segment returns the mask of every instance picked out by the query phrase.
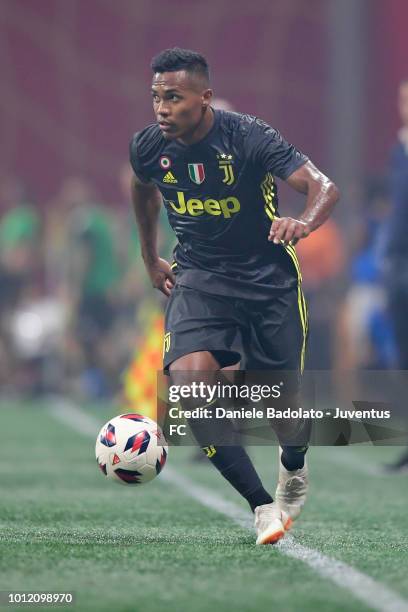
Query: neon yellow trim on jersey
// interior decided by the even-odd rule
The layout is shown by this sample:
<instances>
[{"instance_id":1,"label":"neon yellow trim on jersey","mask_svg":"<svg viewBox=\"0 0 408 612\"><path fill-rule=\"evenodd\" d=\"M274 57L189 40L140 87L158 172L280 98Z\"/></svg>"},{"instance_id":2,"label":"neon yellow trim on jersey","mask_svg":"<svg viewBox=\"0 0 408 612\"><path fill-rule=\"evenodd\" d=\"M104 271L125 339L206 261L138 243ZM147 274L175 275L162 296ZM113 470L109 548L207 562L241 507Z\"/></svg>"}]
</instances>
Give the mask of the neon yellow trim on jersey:
<instances>
[{"instance_id":1,"label":"neon yellow trim on jersey","mask_svg":"<svg viewBox=\"0 0 408 612\"><path fill-rule=\"evenodd\" d=\"M297 271L298 279L298 305L299 311L303 334L303 339L301 353L300 366L300 370L303 374L304 367L306 344L308 328L308 318L306 304L304 296L302 289L302 277L299 264L295 250L293 246L288 245L284 248L291 258L294 264Z\"/></svg>"},{"instance_id":2,"label":"neon yellow trim on jersey","mask_svg":"<svg viewBox=\"0 0 408 612\"><path fill-rule=\"evenodd\" d=\"M303 292L301 287L302 281L302 276L299 263L295 249L292 245L286 245L284 248L292 260L297 273L298 283L298 304L299 312L303 335L303 339L300 360L300 370L303 374L305 358L306 344L308 329L308 317L307 308ZM274 181L273 176L268 172L261 184L261 188L265 203L264 209L269 219L273 222L276 217L276 208L274 205Z\"/></svg>"},{"instance_id":3,"label":"neon yellow trim on jersey","mask_svg":"<svg viewBox=\"0 0 408 612\"><path fill-rule=\"evenodd\" d=\"M264 179L261 183L261 188L262 192L266 205L271 211L274 215L276 211L275 201L274 200L275 196L274 185L274 179L271 173L267 173Z\"/></svg>"},{"instance_id":4,"label":"neon yellow trim on jersey","mask_svg":"<svg viewBox=\"0 0 408 612\"><path fill-rule=\"evenodd\" d=\"M288 245L284 247L286 251L287 251L291 258L294 264L297 271L298 277L299 282L302 282L302 276L299 263L296 252L293 246L292 245Z\"/></svg>"},{"instance_id":5,"label":"neon yellow trim on jersey","mask_svg":"<svg viewBox=\"0 0 408 612\"><path fill-rule=\"evenodd\" d=\"M304 309L306 325L306 334L308 331L308 310L306 301L302 290L302 297Z\"/></svg>"},{"instance_id":6,"label":"neon yellow trim on jersey","mask_svg":"<svg viewBox=\"0 0 408 612\"><path fill-rule=\"evenodd\" d=\"M270 219L272 221L274 221L275 218L273 214L269 208L265 205L265 207L264 208L267 215Z\"/></svg>"},{"instance_id":7,"label":"neon yellow trim on jersey","mask_svg":"<svg viewBox=\"0 0 408 612\"><path fill-rule=\"evenodd\" d=\"M301 374L303 373L304 369L305 353L306 347L307 331L308 327L307 314L304 312L303 307L305 302L303 292L301 288L301 284L299 281L298 286L298 304L303 333L303 339L301 352L300 367Z\"/></svg>"}]
</instances>

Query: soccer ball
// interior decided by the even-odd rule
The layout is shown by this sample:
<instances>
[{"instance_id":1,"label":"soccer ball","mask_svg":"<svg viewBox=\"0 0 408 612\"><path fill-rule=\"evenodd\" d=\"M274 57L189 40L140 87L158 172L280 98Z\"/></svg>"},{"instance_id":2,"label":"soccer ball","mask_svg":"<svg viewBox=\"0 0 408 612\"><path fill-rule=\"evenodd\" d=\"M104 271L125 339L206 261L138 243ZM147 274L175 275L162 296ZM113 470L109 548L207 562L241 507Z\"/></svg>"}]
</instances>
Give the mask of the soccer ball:
<instances>
[{"instance_id":1,"label":"soccer ball","mask_svg":"<svg viewBox=\"0 0 408 612\"><path fill-rule=\"evenodd\" d=\"M158 475L164 467L168 453L168 447L162 431L155 421L145 416L134 413L118 415L108 421L102 428L97 437L95 449L96 458L99 468L106 477L122 484L136 485L145 483L150 481Z\"/></svg>"}]
</instances>

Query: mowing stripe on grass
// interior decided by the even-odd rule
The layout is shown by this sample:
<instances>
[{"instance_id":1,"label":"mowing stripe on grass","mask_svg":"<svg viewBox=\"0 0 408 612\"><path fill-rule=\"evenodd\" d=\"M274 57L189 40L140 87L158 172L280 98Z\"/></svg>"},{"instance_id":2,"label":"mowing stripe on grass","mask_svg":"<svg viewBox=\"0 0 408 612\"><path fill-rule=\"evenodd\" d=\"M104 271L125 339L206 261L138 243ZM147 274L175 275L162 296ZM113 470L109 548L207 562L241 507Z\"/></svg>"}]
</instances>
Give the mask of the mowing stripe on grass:
<instances>
[{"instance_id":1,"label":"mowing stripe on grass","mask_svg":"<svg viewBox=\"0 0 408 612\"><path fill-rule=\"evenodd\" d=\"M399 595L386 586L379 583L367 575L346 564L300 544L291 536L287 536L275 546L281 553L303 562L323 577L328 579L342 588L347 590L356 598L373 609L382 612L408 612L408 602ZM234 504L226 501L209 489L196 484L188 478L174 471L170 467L166 467L160 478L183 490L184 494L194 499L204 506L228 517L241 527L253 530L253 516ZM94 438L101 425L98 420L86 414L68 400L63 398L53 398L50 412L55 418L79 432Z\"/></svg>"},{"instance_id":2,"label":"mowing stripe on grass","mask_svg":"<svg viewBox=\"0 0 408 612\"><path fill-rule=\"evenodd\" d=\"M356 455L349 447L337 448L337 449L333 447L327 457L327 461L349 469L355 472L359 472L365 475L376 477L381 477L386 478L390 475L380 466L361 462L361 458Z\"/></svg>"}]
</instances>

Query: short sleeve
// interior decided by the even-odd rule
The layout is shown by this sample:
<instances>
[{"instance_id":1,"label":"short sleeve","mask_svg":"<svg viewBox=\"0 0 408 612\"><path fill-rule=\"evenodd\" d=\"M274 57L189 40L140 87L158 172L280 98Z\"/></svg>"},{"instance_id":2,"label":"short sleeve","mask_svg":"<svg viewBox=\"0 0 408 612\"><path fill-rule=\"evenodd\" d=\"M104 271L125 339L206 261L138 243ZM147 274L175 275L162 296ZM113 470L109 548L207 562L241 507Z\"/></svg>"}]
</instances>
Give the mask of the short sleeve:
<instances>
[{"instance_id":1,"label":"short sleeve","mask_svg":"<svg viewBox=\"0 0 408 612\"><path fill-rule=\"evenodd\" d=\"M301 152L283 138L279 131L271 127L266 123L260 119L256 119L251 135L251 141L252 157L255 165L260 166L264 171L269 172L283 180L285 180L296 170L308 161L308 157Z\"/></svg>"},{"instance_id":2,"label":"short sleeve","mask_svg":"<svg viewBox=\"0 0 408 612\"><path fill-rule=\"evenodd\" d=\"M146 172L146 170L143 166L142 159L140 153L140 133L136 133L131 140L129 148L130 160L131 165L137 177L143 182L148 183L150 182L150 178Z\"/></svg>"}]
</instances>

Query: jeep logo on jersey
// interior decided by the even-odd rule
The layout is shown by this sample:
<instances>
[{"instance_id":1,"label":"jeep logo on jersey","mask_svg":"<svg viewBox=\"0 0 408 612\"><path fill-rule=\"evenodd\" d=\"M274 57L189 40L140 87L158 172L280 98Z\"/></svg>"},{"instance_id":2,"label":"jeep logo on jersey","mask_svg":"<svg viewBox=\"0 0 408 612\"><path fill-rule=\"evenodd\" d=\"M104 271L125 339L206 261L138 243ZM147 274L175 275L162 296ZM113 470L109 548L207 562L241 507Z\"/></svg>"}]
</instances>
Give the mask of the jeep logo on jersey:
<instances>
[{"instance_id":1,"label":"jeep logo on jersey","mask_svg":"<svg viewBox=\"0 0 408 612\"><path fill-rule=\"evenodd\" d=\"M201 163L196 163L194 164L188 164L188 170L190 179L195 183L199 185L200 184L205 180L205 176L204 165Z\"/></svg>"},{"instance_id":2,"label":"jeep logo on jersey","mask_svg":"<svg viewBox=\"0 0 408 612\"><path fill-rule=\"evenodd\" d=\"M182 215L187 214L194 216L199 216L205 213L214 216L222 216L227 219L240 210L240 203L238 199L234 197L229 197L219 200L209 198L203 201L197 198L193 198L186 200L183 192L177 191L178 203L167 199L167 201L175 212Z\"/></svg>"}]
</instances>

